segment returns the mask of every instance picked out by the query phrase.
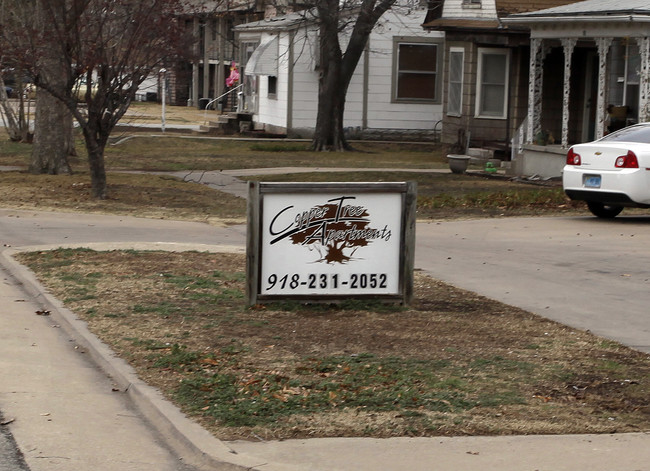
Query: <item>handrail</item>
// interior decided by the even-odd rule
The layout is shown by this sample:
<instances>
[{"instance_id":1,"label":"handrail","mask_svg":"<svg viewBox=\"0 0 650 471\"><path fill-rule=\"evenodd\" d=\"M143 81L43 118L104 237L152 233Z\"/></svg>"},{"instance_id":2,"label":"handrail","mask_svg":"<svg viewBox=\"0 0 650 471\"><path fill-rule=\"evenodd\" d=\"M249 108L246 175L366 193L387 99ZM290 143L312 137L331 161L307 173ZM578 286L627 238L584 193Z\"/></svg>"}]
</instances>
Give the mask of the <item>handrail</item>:
<instances>
[{"instance_id":1,"label":"handrail","mask_svg":"<svg viewBox=\"0 0 650 471\"><path fill-rule=\"evenodd\" d=\"M204 121L207 121L207 111L210 105L211 105L218 100L227 95L234 92L235 91L242 87L243 87L243 83L232 89L213 99L206 104L204 111Z\"/></svg>"}]
</instances>

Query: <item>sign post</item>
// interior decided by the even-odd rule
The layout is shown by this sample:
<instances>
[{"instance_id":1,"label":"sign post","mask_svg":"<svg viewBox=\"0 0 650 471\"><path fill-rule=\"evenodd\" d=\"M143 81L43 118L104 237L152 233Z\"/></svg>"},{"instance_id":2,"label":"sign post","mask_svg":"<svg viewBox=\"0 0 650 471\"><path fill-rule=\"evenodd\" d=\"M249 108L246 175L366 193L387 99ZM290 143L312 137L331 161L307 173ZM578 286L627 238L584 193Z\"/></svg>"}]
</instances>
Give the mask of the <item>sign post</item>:
<instances>
[{"instance_id":1,"label":"sign post","mask_svg":"<svg viewBox=\"0 0 650 471\"><path fill-rule=\"evenodd\" d=\"M322 301L355 298L380 299L408 304L412 298L415 225L416 188L414 182L380 183L267 183L249 182L247 259L248 303L254 305L261 301L288 299L307 301Z\"/></svg>"}]
</instances>

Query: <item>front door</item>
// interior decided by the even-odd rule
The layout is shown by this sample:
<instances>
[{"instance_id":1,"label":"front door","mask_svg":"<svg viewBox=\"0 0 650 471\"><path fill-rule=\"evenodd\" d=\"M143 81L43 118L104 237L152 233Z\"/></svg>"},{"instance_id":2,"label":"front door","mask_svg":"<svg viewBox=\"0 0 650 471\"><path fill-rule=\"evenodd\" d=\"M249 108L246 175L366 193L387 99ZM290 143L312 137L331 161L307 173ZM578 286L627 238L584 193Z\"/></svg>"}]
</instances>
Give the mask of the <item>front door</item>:
<instances>
[{"instance_id":1,"label":"front door","mask_svg":"<svg viewBox=\"0 0 650 471\"><path fill-rule=\"evenodd\" d=\"M582 122L582 142L589 142L595 139L597 98L598 84L598 63L596 51L588 51L585 56L585 65L583 73L583 77L585 86L583 99Z\"/></svg>"}]
</instances>

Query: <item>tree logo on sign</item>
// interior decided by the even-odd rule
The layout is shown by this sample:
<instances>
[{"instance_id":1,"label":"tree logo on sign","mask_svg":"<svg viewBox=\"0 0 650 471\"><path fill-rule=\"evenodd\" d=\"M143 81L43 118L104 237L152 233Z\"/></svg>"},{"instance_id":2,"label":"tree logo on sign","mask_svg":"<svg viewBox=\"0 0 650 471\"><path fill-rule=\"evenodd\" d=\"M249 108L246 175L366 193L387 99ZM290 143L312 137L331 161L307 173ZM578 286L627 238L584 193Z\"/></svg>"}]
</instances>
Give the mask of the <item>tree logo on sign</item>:
<instances>
[{"instance_id":1,"label":"tree logo on sign","mask_svg":"<svg viewBox=\"0 0 650 471\"><path fill-rule=\"evenodd\" d=\"M289 237L293 244L306 246L319 252L319 259L315 262L345 264L350 262L358 249L366 246L376 240L388 241L391 236L391 230L386 225L381 229L371 228L371 220L367 208L351 203L357 197L347 196L330 199L324 205L317 205L308 210L296 213L292 224L280 231L274 231L275 222L294 206L289 206L279 211L273 219L269 228L271 235L276 236L271 242L271 245Z\"/></svg>"}]
</instances>

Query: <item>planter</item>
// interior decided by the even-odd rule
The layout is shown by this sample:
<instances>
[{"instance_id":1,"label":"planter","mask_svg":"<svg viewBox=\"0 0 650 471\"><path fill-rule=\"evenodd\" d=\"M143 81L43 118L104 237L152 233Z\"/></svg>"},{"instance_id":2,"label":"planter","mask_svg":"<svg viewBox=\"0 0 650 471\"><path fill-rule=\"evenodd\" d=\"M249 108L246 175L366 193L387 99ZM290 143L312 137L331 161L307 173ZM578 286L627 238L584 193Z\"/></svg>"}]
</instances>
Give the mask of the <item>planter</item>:
<instances>
[{"instance_id":1,"label":"planter","mask_svg":"<svg viewBox=\"0 0 650 471\"><path fill-rule=\"evenodd\" d=\"M447 156L449 164L450 169L452 173L459 174L464 174L466 171L471 157L466 155L448 154Z\"/></svg>"}]
</instances>

